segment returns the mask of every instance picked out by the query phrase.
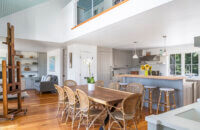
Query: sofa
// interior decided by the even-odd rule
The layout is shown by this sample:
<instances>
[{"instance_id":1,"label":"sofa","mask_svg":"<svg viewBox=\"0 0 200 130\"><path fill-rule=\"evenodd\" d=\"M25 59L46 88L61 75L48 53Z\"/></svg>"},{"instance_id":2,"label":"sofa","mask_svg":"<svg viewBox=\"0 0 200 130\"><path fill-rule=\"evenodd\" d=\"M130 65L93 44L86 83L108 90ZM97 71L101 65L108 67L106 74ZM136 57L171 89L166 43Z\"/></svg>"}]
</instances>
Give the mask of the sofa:
<instances>
[{"instance_id":1,"label":"sofa","mask_svg":"<svg viewBox=\"0 0 200 130\"><path fill-rule=\"evenodd\" d=\"M36 90L37 91L41 94L44 92L56 92L56 90L54 86L54 84L58 84L58 77L54 75L45 75L47 76L42 76L42 77L40 81L36 81L34 85L34 86Z\"/></svg>"}]
</instances>

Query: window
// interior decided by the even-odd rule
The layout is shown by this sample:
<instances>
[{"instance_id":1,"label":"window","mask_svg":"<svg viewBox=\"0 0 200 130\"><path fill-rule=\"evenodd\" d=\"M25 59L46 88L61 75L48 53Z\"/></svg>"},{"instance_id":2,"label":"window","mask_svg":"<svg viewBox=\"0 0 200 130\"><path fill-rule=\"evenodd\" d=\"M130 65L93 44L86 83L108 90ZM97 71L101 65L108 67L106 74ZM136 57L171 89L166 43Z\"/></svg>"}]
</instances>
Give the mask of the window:
<instances>
[{"instance_id":1,"label":"window","mask_svg":"<svg viewBox=\"0 0 200 130\"><path fill-rule=\"evenodd\" d=\"M181 75L181 54L171 54L170 57L170 75Z\"/></svg>"},{"instance_id":2,"label":"window","mask_svg":"<svg viewBox=\"0 0 200 130\"><path fill-rule=\"evenodd\" d=\"M198 76L198 66L199 62L198 57L198 53L186 53L185 56L185 75L189 75L193 74L194 76Z\"/></svg>"},{"instance_id":3,"label":"window","mask_svg":"<svg viewBox=\"0 0 200 130\"><path fill-rule=\"evenodd\" d=\"M113 0L113 5L115 5L123 1L124 0Z\"/></svg>"},{"instance_id":4,"label":"window","mask_svg":"<svg viewBox=\"0 0 200 130\"><path fill-rule=\"evenodd\" d=\"M96 15L99 14L108 9L112 9L110 8L112 7L124 1L125 0L78 0L77 5L77 24L80 24L86 21Z\"/></svg>"}]
</instances>

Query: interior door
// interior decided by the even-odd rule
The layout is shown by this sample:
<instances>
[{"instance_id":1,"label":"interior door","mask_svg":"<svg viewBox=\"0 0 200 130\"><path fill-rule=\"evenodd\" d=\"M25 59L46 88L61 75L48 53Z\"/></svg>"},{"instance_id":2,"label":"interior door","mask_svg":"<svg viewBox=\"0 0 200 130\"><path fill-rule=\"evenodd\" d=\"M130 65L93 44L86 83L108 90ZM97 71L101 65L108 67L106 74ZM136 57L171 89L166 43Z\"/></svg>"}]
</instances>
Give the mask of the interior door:
<instances>
[{"instance_id":1,"label":"interior door","mask_svg":"<svg viewBox=\"0 0 200 130\"><path fill-rule=\"evenodd\" d=\"M80 63L80 84L83 84L81 85L86 84L87 84L87 77L89 77L90 76L89 73L89 69L87 64L84 64L84 60L88 59L89 58L93 60L94 60L94 58L92 54L88 52L81 52ZM91 76L92 76L94 76L94 74L95 66L94 61L93 61L90 68L91 72Z\"/></svg>"},{"instance_id":2,"label":"interior door","mask_svg":"<svg viewBox=\"0 0 200 130\"><path fill-rule=\"evenodd\" d=\"M112 73L111 69L112 63L112 52L99 52L98 57L98 65L97 63L98 70L98 74L97 72L98 76L97 78L98 80L102 80L104 81L104 85L107 86L112 80Z\"/></svg>"}]
</instances>

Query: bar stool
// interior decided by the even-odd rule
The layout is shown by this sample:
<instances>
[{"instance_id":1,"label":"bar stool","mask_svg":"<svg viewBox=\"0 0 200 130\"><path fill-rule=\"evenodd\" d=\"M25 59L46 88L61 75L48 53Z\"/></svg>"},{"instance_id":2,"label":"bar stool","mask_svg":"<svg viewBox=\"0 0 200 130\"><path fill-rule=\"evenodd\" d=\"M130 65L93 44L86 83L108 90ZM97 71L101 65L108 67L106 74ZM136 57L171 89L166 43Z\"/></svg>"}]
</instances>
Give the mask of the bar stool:
<instances>
[{"instance_id":1,"label":"bar stool","mask_svg":"<svg viewBox=\"0 0 200 130\"><path fill-rule=\"evenodd\" d=\"M122 90L125 90L128 84L129 83L124 83L120 82L119 84L120 86L120 90L122 87Z\"/></svg>"},{"instance_id":2,"label":"bar stool","mask_svg":"<svg viewBox=\"0 0 200 130\"><path fill-rule=\"evenodd\" d=\"M175 95L175 89L171 88L159 88L160 92L159 99L158 99L157 114L158 114L160 106L164 106L165 108L165 112L168 111L170 111L171 108L175 108L174 109L176 108ZM164 93L165 99L164 103L161 103L162 93ZM170 100L169 97L171 93L173 100L173 105L170 104Z\"/></svg>"},{"instance_id":3,"label":"bar stool","mask_svg":"<svg viewBox=\"0 0 200 130\"><path fill-rule=\"evenodd\" d=\"M152 114L152 106L153 102L152 99L152 95L153 91L157 89L157 87L155 86L144 86L144 90L143 99L143 103L147 102L148 104L150 114ZM145 99L145 96L148 89L149 95L148 99ZM142 105L143 105L143 104L142 103ZM142 107L143 109L143 106Z\"/></svg>"}]
</instances>

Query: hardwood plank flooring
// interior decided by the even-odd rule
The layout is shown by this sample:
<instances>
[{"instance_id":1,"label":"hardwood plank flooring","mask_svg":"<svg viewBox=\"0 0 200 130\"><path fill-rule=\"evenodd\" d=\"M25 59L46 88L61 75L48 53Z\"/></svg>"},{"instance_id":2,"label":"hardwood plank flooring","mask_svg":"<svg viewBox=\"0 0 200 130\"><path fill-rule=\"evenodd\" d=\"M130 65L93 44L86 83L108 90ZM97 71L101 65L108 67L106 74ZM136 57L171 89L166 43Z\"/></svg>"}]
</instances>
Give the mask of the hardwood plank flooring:
<instances>
[{"instance_id":1,"label":"hardwood plank flooring","mask_svg":"<svg viewBox=\"0 0 200 130\"><path fill-rule=\"evenodd\" d=\"M57 94L47 93L39 95L37 94L33 91L28 91L29 95L29 97L24 98L23 101L23 108L27 108L28 110L27 114L25 117L23 114L19 114L13 121L0 119L0 130L71 130L71 123L64 123L58 118L56 118L57 106L57 101L58 99ZM138 126L138 130L147 130L147 122L143 119L139 122ZM9 100L9 108L15 108L17 104L15 99L11 99L13 100ZM0 101L0 114L2 114L2 105L2 101ZM77 129L77 127L78 121L76 121L73 129ZM149 112L145 109L143 113L145 116ZM98 127L94 127L96 128L92 128L90 129L98 130ZM81 130L85 130L85 129L82 125Z\"/></svg>"}]
</instances>

